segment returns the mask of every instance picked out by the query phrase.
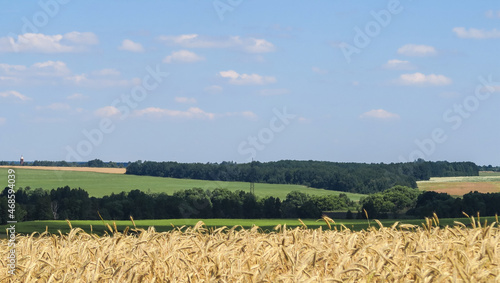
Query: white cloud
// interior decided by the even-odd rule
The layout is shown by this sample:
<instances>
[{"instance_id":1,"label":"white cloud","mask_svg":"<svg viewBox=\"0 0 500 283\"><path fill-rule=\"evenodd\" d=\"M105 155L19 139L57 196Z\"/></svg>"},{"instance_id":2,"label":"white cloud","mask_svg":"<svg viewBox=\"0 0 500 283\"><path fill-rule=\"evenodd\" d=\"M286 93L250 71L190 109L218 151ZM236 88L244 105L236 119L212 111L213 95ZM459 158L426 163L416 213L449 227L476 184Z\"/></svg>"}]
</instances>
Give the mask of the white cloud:
<instances>
[{"instance_id":1,"label":"white cloud","mask_svg":"<svg viewBox=\"0 0 500 283\"><path fill-rule=\"evenodd\" d=\"M70 42L81 45L97 45L99 42L98 38L94 33L90 32L82 32L72 31L74 32L67 33L63 35L63 39Z\"/></svg>"},{"instance_id":2,"label":"white cloud","mask_svg":"<svg viewBox=\"0 0 500 283\"><path fill-rule=\"evenodd\" d=\"M473 28L469 28L468 30L462 27L456 27L452 29L454 30L453 31L459 38L478 39L485 39L500 38L500 30L494 29L488 31L486 30L482 30Z\"/></svg>"},{"instance_id":3,"label":"white cloud","mask_svg":"<svg viewBox=\"0 0 500 283\"><path fill-rule=\"evenodd\" d=\"M107 87L127 87L136 85L141 83L140 78L124 79L119 78L121 74L118 70L114 69L103 69L101 70L93 71L90 75L85 73L81 74L74 74L70 76L65 77L65 82L73 84L78 86L98 88Z\"/></svg>"},{"instance_id":4,"label":"white cloud","mask_svg":"<svg viewBox=\"0 0 500 283\"><path fill-rule=\"evenodd\" d=\"M62 103L53 103L47 106L37 106L36 109L39 110L44 110L46 109L54 111L67 111L71 110L71 108L68 104Z\"/></svg>"},{"instance_id":5,"label":"white cloud","mask_svg":"<svg viewBox=\"0 0 500 283\"><path fill-rule=\"evenodd\" d=\"M89 46L98 44L99 41L96 35L90 32L71 32L63 35L59 34L55 35L50 35L29 33L18 35L16 39L12 37L0 37L0 52L8 52L57 53L61 53L80 52L88 50Z\"/></svg>"},{"instance_id":6,"label":"white cloud","mask_svg":"<svg viewBox=\"0 0 500 283\"><path fill-rule=\"evenodd\" d=\"M273 44L263 39L259 39L251 38L250 39L242 40L238 40L238 44L241 45L243 50L249 53L264 53L271 52L275 50L275 48Z\"/></svg>"},{"instance_id":7,"label":"white cloud","mask_svg":"<svg viewBox=\"0 0 500 283\"><path fill-rule=\"evenodd\" d=\"M11 91L8 91L0 92L0 97L3 98L7 98L12 97L19 100L24 101L30 100L32 99L22 94L17 91L9 90Z\"/></svg>"},{"instance_id":8,"label":"white cloud","mask_svg":"<svg viewBox=\"0 0 500 283\"><path fill-rule=\"evenodd\" d=\"M93 71L92 74L98 76L119 76L121 74L118 70L110 68L106 69L104 69L96 71Z\"/></svg>"},{"instance_id":9,"label":"white cloud","mask_svg":"<svg viewBox=\"0 0 500 283\"><path fill-rule=\"evenodd\" d=\"M389 61L382 66L387 69L402 70L411 70L416 68L408 61L401 60L395 59L391 59L393 60L387 60Z\"/></svg>"},{"instance_id":10,"label":"white cloud","mask_svg":"<svg viewBox=\"0 0 500 283\"><path fill-rule=\"evenodd\" d=\"M183 103L192 104L197 103L197 100L195 98L179 97L175 97L175 101L179 103Z\"/></svg>"},{"instance_id":11,"label":"white cloud","mask_svg":"<svg viewBox=\"0 0 500 283\"><path fill-rule=\"evenodd\" d=\"M79 75L75 75L68 77L65 78L65 80L69 81L77 85L83 84L89 81L86 74L81 74Z\"/></svg>"},{"instance_id":12,"label":"white cloud","mask_svg":"<svg viewBox=\"0 0 500 283\"><path fill-rule=\"evenodd\" d=\"M319 68L320 67L312 67L312 71L318 74L327 74L328 72L327 70Z\"/></svg>"},{"instance_id":13,"label":"white cloud","mask_svg":"<svg viewBox=\"0 0 500 283\"><path fill-rule=\"evenodd\" d=\"M438 54L435 48L431 46L425 45L407 44L398 49L398 54L400 54L408 56L422 56L420 57L426 56L430 56Z\"/></svg>"},{"instance_id":14,"label":"white cloud","mask_svg":"<svg viewBox=\"0 0 500 283\"><path fill-rule=\"evenodd\" d=\"M0 117L0 125L1 125L5 124L6 120L6 118L2 117Z\"/></svg>"},{"instance_id":15,"label":"white cloud","mask_svg":"<svg viewBox=\"0 0 500 283\"><path fill-rule=\"evenodd\" d=\"M74 93L74 94L68 96L67 99L70 100L79 100L88 98L89 97L79 93Z\"/></svg>"},{"instance_id":16,"label":"white cloud","mask_svg":"<svg viewBox=\"0 0 500 283\"><path fill-rule=\"evenodd\" d=\"M120 50L135 52L144 52L144 50L143 46L139 43L134 42L131 40L127 39L126 38L118 48Z\"/></svg>"},{"instance_id":17,"label":"white cloud","mask_svg":"<svg viewBox=\"0 0 500 283\"><path fill-rule=\"evenodd\" d=\"M381 109L373 109L375 110L371 110L360 115L359 118L364 119L368 118L377 119L389 120L390 119L398 119L401 117L397 114L388 112L388 111Z\"/></svg>"},{"instance_id":18,"label":"white cloud","mask_svg":"<svg viewBox=\"0 0 500 283\"><path fill-rule=\"evenodd\" d=\"M163 117L184 118L191 119L214 119L216 114L212 113L206 112L201 109L197 107L192 107L185 111L175 110L164 109L155 107L150 107L145 109L139 110L135 110L134 113L135 116L148 116L160 118Z\"/></svg>"},{"instance_id":19,"label":"white cloud","mask_svg":"<svg viewBox=\"0 0 500 283\"><path fill-rule=\"evenodd\" d=\"M105 106L107 107L100 108L95 111L94 112L95 115L99 117L112 117L120 114L121 113L116 107L110 106Z\"/></svg>"},{"instance_id":20,"label":"white cloud","mask_svg":"<svg viewBox=\"0 0 500 283\"><path fill-rule=\"evenodd\" d=\"M263 89L259 91L259 94L263 96L270 96L281 95L288 94L290 90L283 88L280 89Z\"/></svg>"},{"instance_id":21,"label":"white cloud","mask_svg":"<svg viewBox=\"0 0 500 283\"><path fill-rule=\"evenodd\" d=\"M208 86L204 88L204 91L211 93L217 93L222 91L224 89L220 86L216 85L211 85L213 86Z\"/></svg>"},{"instance_id":22,"label":"white cloud","mask_svg":"<svg viewBox=\"0 0 500 283\"><path fill-rule=\"evenodd\" d=\"M229 112L221 114L207 112L197 107L190 107L187 111L164 109L156 107L150 107L148 108L134 111L134 116L139 117L145 116L148 117L159 118L166 117L184 119L191 119L212 120L218 117L242 117L247 119L254 120L257 118L257 115L251 111L233 112Z\"/></svg>"},{"instance_id":23,"label":"white cloud","mask_svg":"<svg viewBox=\"0 0 500 283\"><path fill-rule=\"evenodd\" d=\"M15 75L20 72L24 71L28 68L26 66L22 65L12 65L1 63L0 64L0 71L5 74L10 75Z\"/></svg>"},{"instance_id":24,"label":"white cloud","mask_svg":"<svg viewBox=\"0 0 500 283\"><path fill-rule=\"evenodd\" d=\"M273 52L275 49L274 45L264 39L259 39L251 37L246 38L242 38L238 36L234 36L222 38L215 38L200 36L197 34L184 34L186 35L172 36L159 36L158 39L168 45L179 46L187 48L232 48L249 53L262 53Z\"/></svg>"},{"instance_id":25,"label":"white cloud","mask_svg":"<svg viewBox=\"0 0 500 283\"><path fill-rule=\"evenodd\" d=\"M431 74L427 75L417 72L418 73L408 74L402 74L399 78L399 83L405 85L448 85L452 83L451 79L443 75L441 75Z\"/></svg>"},{"instance_id":26,"label":"white cloud","mask_svg":"<svg viewBox=\"0 0 500 283\"><path fill-rule=\"evenodd\" d=\"M70 74L71 72L67 67L65 63L60 61L48 61L44 62L35 63L29 67L21 65L16 65L0 64L0 74L2 74L19 78L28 76L31 77L37 76L38 77L48 77L46 76L57 77L64 76Z\"/></svg>"},{"instance_id":27,"label":"white cloud","mask_svg":"<svg viewBox=\"0 0 500 283\"><path fill-rule=\"evenodd\" d=\"M16 65L0 64L0 85L41 85L48 84L52 85L71 84L84 87L125 87L139 84L141 79L135 78L128 80L119 78L120 72L114 69L105 69L92 72L89 74L73 74L63 61L47 61L36 63L30 66Z\"/></svg>"},{"instance_id":28,"label":"white cloud","mask_svg":"<svg viewBox=\"0 0 500 283\"><path fill-rule=\"evenodd\" d=\"M94 78L90 77L86 74L75 75L69 76L64 78L65 82L71 84L78 86L85 87L99 88L116 87L127 87L132 86L137 84L137 78L129 80L124 79Z\"/></svg>"},{"instance_id":29,"label":"white cloud","mask_svg":"<svg viewBox=\"0 0 500 283\"><path fill-rule=\"evenodd\" d=\"M227 71L223 71L219 72L219 75L224 78L229 78L229 83L237 85L262 85L276 82L276 78L275 77L267 76L263 76L256 74L239 74L235 71L234 70L231 70Z\"/></svg>"},{"instance_id":30,"label":"white cloud","mask_svg":"<svg viewBox=\"0 0 500 283\"><path fill-rule=\"evenodd\" d=\"M499 11L489 10L485 12L485 16L488 18L500 18L500 9Z\"/></svg>"},{"instance_id":31,"label":"white cloud","mask_svg":"<svg viewBox=\"0 0 500 283\"><path fill-rule=\"evenodd\" d=\"M213 46L208 46L209 44L208 42L204 42L199 39L197 34L184 34L186 35L172 36L167 36L163 35L158 37L159 40L165 42L166 44L179 45L183 46L188 45L192 47L215 47Z\"/></svg>"},{"instance_id":32,"label":"white cloud","mask_svg":"<svg viewBox=\"0 0 500 283\"><path fill-rule=\"evenodd\" d=\"M10 77L0 76L0 85L1 83L10 84L18 84L22 81L18 78L14 77Z\"/></svg>"},{"instance_id":33,"label":"white cloud","mask_svg":"<svg viewBox=\"0 0 500 283\"><path fill-rule=\"evenodd\" d=\"M64 76L70 74L71 72L67 67L65 63L60 61L48 61L46 62L36 63L32 65L30 69L34 71L34 75L41 76Z\"/></svg>"},{"instance_id":34,"label":"white cloud","mask_svg":"<svg viewBox=\"0 0 500 283\"><path fill-rule=\"evenodd\" d=\"M163 62L166 63L181 62L185 62L190 63L205 60L205 58L187 50L181 50L179 51L175 51L171 53L171 54L164 58Z\"/></svg>"}]
</instances>

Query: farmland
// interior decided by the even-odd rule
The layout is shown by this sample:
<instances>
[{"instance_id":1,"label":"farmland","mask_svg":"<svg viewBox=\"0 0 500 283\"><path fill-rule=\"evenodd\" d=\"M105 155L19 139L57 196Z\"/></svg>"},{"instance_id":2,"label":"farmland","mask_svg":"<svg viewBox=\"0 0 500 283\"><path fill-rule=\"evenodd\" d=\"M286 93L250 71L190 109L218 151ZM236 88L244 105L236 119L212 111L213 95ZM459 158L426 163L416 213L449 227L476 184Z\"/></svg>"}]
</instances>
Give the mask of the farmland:
<instances>
[{"instance_id":1,"label":"farmland","mask_svg":"<svg viewBox=\"0 0 500 283\"><path fill-rule=\"evenodd\" d=\"M112 221L108 218L101 221L82 220L68 221L63 220L29 221L16 223L16 272L12 280L29 282L36 280L49 281L98 282L211 281L229 282L238 281L280 282L305 281L357 282L362 281L452 281L485 282L500 280L499 230L496 217L481 217L479 222L471 218L435 219L373 220L354 219L334 221L311 219L157 219ZM48 170L16 168L17 186L50 189L67 185L85 189L95 197L134 189L171 194L176 191L196 187L211 189L220 187L232 190L247 189L250 184L243 182L221 182L102 173L84 169L80 171ZM285 198L287 193L296 190L313 195L336 194L340 192L313 189L295 185L254 184L257 196L273 195ZM431 179L428 184L461 184L465 182L490 184L499 181L500 176L480 176ZM7 248L0 252L0 272L7 272ZM362 195L347 194L357 201ZM7 239L1 239L0 243L7 246ZM5 230L9 226L3 225L0 229Z\"/></svg>"},{"instance_id":2,"label":"farmland","mask_svg":"<svg viewBox=\"0 0 500 283\"><path fill-rule=\"evenodd\" d=\"M72 188L76 188L80 187L88 192L90 196L100 197L114 193L126 192L137 189L153 193L165 193L170 194L180 190L195 188L209 189L224 188L234 191L239 190L248 190L250 183L242 182L231 182L199 180L167 178L157 177L102 173L85 171L64 171L59 168L53 168L57 170L42 170L19 168L16 171L16 183L17 187L21 187L42 188L48 190L68 185ZM259 197L272 196L284 199L289 192L294 191L298 191L312 195L337 195L342 192L328 190L316 189L298 185L271 184L255 183L255 195ZM346 193L349 198L354 201L357 201L365 195L357 194ZM0 175L7 176L7 166L0 168ZM92 168L96 170L107 170L115 168ZM81 170L77 167L66 167Z\"/></svg>"},{"instance_id":3,"label":"farmland","mask_svg":"<svg viewBox=\"0 0 500 283\"><path fill-rule=\"evenodd\" d=\"M59 166L61 167L51 166L8 166L2 165L0 168L22 169L37 170L61 171L65 171L88 172L106 173L115 174L123 174L126 172L126 168L115 168L87 167L65 167Z\"/></svg>"},{"instance_id":4,"label":"farmland","mask_svg":"<svg viewBox=\"0 0 500 283\"><path fill-rule=\"evenodd\" d=\"M43 235L17 236L16 242L18 258L15 273L11 279L24 282L42 281L101 282L154 282L158 281L207 282L365 282L494 282L500 280L500 230L496 224L468 229L461 225L450 228L433 227L432 222L439 223L437 219L428 221L425 227L417 227L407 224L373 228L358 232L343 228L334 232L325 227L317 230L297 228L293 229L281 227L269 233L260 233L257 227L250 229L228 229L222 228L210 231L202 222L183 230L177 229L167 232L158 232L151 228L147 230L134 228L124 231L117 231L109 226L111 235L102 237L87 233L77 227L64 235ZM3 248L0 252L0 272L6 275L8 250ZM2 245L6 245L7 240L2 240Z\"/></svg>"},{"instance_id":5,"label":"farmland","mask_svg":"<svg viewBox=\"0 0 500 283\"><path fill-rule=\"evenodd\" d=\"M182 281L264 281L271 282L312 281L352 282L363 281L453 281L486 282L500 280L499 230L497 217L465 218L435 219L338 220L334 221L310 219L193 219L99 220L53 220L20 222L16 224L16 274L11 279L19 281L126 282L143 281L147 282L173 280ZM171 194L175 191L200 187L205 189L226 188L233 191L248 188L250 184L243 182L222 182L141 176L95 172L100 170L81 169L77 171L16 168L16 186L50 189L68 185L87 190L92 197L139 189L153 193L162 192ZM283 198L291 191L299 191L313 195L336 194L340 192L315 189L294 185L255 184L256 196L274 195ZM495 184L500 181L500 176L492 174L473 177L434 178L424 183L435 188L441 184L448 184L452 189L463 183L484 184ZM7 272L7 250L0 252L0 272ZM364 195L347 194L355 201ZM0 243L7 246L7 239L1 239ZM9 226L3 225L0 229L5 230Z\"/></svg>"},{"instance_id":6,"label":"farmland","mask_svg":"<svg viewBox=\"0 0 500 283\"><path fill-rule=\"evenodd\" d=\"M497 172L480 172L480 176L464 177L436 177L432 178L428 181L421 181L417 182L418 188L424 191L433 191L441 193L447 193L454 196L461 196L472 191L477 191L481 193L500 192L500 174Z\"/></svg>"}]
</instances>

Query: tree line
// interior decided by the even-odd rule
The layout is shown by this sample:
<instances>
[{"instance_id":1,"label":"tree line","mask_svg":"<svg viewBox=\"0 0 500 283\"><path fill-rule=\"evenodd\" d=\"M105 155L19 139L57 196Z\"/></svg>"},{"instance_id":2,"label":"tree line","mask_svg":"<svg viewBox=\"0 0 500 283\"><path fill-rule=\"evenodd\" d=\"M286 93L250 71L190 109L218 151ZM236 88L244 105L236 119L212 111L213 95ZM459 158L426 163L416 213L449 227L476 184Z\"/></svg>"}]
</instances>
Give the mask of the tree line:
<instances>
[{"instance_id":1,"label":"tree line","mask_svg":"<svg viewBox=\"0 0 500 283\"><path fill-rule=\"evenodd\" d=\"M138 190L105 196L101 198L90 197L86 191L80 188L74 190L67 186L48 191L41 189L21 188L15 191L15 199L16 203L15 214L16 221L49 220L65 219L76 220L97 220L101 217L108 220L127 220L131 215L135 219L207 218L319 218L323 211L340 210L345 210L356 205L345 194L320 196L314 196L296 191L289 193L284 200L270 196L261 198L244 191L232 191L222 188L207 190L196 188L179 191L171 195L163 193L148 193ZM7 197L10 189L6 187L0 195L0 223L5 224L8 219Z\"/></svg>"},{"instance_id":2,"label":"tree line","mask_svg":"<svg viewBox=\"0 0 500 283\"><path fill-rule=\"evenodd\" d=\"M407 214L417 217L431 217L432 213L436 213L439 217L446 218L451 218L464 217L464 211L467 215L474 216L478 213L482 216L494 216L500 213L500 193L480 193L476 191L464 195L460 198L455 198L445 193L440 193L429 191L419 195L414 208L408 211Z\"/></svg>"},{"instance_id":3,"label":"tree line","mask_svg":"<svg viewBox=\"0 0 500 283\"><path fill-rule=\"evenodd\" d=\"M484 165L482 166L478 166L479 171L485 171L496 172L500 172L500 166Z\"/></svg>"},{"instance_id":4,"label":"tree line","mask_svg":"<svg viewBox=\"0 0 500 283\"><path fill-rule=\"evenodd\" d=\"M356 204L344 194L337 195L315 196L296 191L290 192L284 200L270 196L260 198L248 192L242 191L231 191L221 188L210 190L195 188L176 192L171 195L163 193L148 193L138 190L105 196L101 198L91 197L82 188L74 189L67 186L47 191L40 188L32 189L28 187L16 190L15 195L16 204L15 213L15 220L20 221L69 219L74 220L98 220L102 218L109 220L127 220L131 215L136 219L219 218L318 218L326 211L344 211L355 208ZM462 197L455 198L445 193L421 192L417 189L403 186L396 186L368 196L360 200L361 209L357 211L357 218L369 218L374 219L407 217L412 218L432 217L435 212L440 218L452 218L463 217L463 211L469 215L493 216L500 213L500 193L488 193L470 192ZM8 197L9 189L7 186L0 195L0 224L6 224L8 220ZM353 213L349 210L347 215L353 217Z\"/></svg>"},{"instance_id":5,"label":"tree line","mask_svg":"<svg viewBox=\"0 0 500 283\"><path fill-rule=\"evenodd\" d=\"M431 177L472 176L479 176L478 166L471 162L450 162L444 161L432 162L421 160L407 163L375 164L327 162L323 161L300 161L286 160L262 163L257 161L249 163L239 164L232 162L212 163L190 163L138 161L128 164L126 174L179 178L226 181L237 181L282 184L296 184L316 188L364 194L376 193L397 185L417 188L416 181L427 180Z\"/></svg>"},{"instance_id":6,"label":"tree line","mask_svg":"<svg viewBox=\"0 0 500 283\"><path fill-rule=\"evenodd\" d=\"M416 189L401 186L397 186L382 192L370 195L360 200L363 212L365 211L369 218L388 218L390 214L392 219L400 217L404 214L408 217L413 218L417 218L432 217L434 212L441 218L455 218L464 217L464 212L469 215L475 215L478 213L482 216L493 216L500 213L500 193L487 193L471 192L460 197L453 197L445 193L439 193L431 191L421 192ZM360 213L360 217L367 218L364 213Z\"/></svg>"}]
</instances>

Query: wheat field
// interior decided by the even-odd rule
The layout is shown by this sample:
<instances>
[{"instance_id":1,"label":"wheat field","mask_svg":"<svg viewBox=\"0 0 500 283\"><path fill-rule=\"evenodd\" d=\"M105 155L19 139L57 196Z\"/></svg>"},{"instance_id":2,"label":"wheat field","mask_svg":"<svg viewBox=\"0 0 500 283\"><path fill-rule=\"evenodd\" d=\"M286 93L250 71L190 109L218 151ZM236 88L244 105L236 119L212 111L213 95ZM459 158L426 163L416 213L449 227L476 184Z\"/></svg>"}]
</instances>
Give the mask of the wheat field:
<instances>
[{"instance_id":1,"label":"wheat field","mask_svg":"<svg viewBox=\"0 0 500 283\"><path fill-rule=\"evenodd\" d=\"M500 231L496 223L481 226L479 222L473 222L471 229L458 222L456 227L437 227L438 221L436 217L417 227L409 224L384 227L380 224L358 233L329 223L330 219L325 219L331 230L277 227L273 233L261 233L258 227L244 230L238 227L207 230L202 222L193 227L185 227L166 232L158 233L152 227L147 230L132 229L119 232L109 226L109 235L100 236L86 233L77 227L67 234L51 235L44 233L17 237L17 268L13 276L7 276L6 258L8 253L6 240L2 240L0 272L0 282L500 282Z\"/></svg>"}]
</instances>

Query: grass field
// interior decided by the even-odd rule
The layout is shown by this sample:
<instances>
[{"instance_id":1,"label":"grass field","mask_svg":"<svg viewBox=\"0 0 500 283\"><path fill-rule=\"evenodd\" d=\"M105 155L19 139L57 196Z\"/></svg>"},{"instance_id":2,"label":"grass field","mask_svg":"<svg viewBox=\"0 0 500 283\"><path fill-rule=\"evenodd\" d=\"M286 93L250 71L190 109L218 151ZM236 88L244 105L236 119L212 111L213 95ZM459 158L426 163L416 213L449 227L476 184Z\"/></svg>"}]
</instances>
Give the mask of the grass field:
<instances>
[{"instance_id":1,"label":"grass field","mask_svg":"<svg viewBox=\"0 0 500 283\"><path fill-rule=\"evenodd\" d=\"M168 194L172 194L176 191L197 187L205 189L226 188L232 191L249 189L249 183L243 182L232 182L212 181L141 176L120 174L112 174L92 172L63 171L59 170L38 170L21 168L16 170L16 187L21 187L42 188L48 190L68 185L72 188L76 188L80 187L88 192L90 196L100 197L114 193L127 192L131 190L138 189L155 193L163 192ZM330 194L337 195L341 193L336 191L308 188L304 186L296 185L269 184L255 183L255 194L259 197L272 196L284 199L289 192L294 191L298 191L312 195L326 195ZM359 194L346 193L351 200L357 201L365 195ZM7 181L7 168L0 168L0 176L4 176Z\"/></svg>"},{"instance_id":2,"label":"grass field","mask_svg":"<svg viewBox=\"0 0 500 283\"><path fill-rule=\"evenodd\" d=\"M174 227L191 226L195 226L198 221L204 222L207 227L215 228L219 228L224 226L231 227L239 225L247 229L252 228L254 225L260 227L264 231L273 231L274 227L280 224L291 228L303 226L301 222L297 219L167 219L163 220L135 220L135 225L139 228L155 227L155 231L171 231ZM23 234L30 234L34 232L43 232L47 229L49 233L54 233L58 234L58 229L63 233L69 232L70 228L66 220L48 220L46 221L34 221L20 222L16 224L16 232ZM109 224L112 228L116 224L118 231L123 231L127 227L135 227L131 220L111 221L85 220L69 221L73 227L78 227L89 233L91 232L91 225L94 233L101 234L105 231L109 231L105 224ZM370 226L379 227L375 221L371 220L354 219L350 220L340 219L332 226L341 229L341 225L353 230L358 231L366 229ZM380 221L384 226L389 227L398 222L405 224L420 225L426 222L422 219L407 219L401 220L385 219ZM325 222L314 219L303 219L304 224L309 228L314 229L321 227L324 229L328 228ZM457 221L468 225L471 221L467 218L451 218L449 219L440 219L440 226L454 226L454 222ZM495 217L481 217L480 220L483 224L485 220L489 223L496 222ZM0 231L5 231L8 225L0 226Z\"/></svg>"},{"instance_id":3,"label":"grass field","mask_svg":"<svg viewBox=\"0 0 500 283\"><path fill-rule=\"evenodd\" d=\"M472 191L477 191L481 193L485 193L500 192L500 176L499 172L480 172L480 176L462 177L436 177L432 178L428 181L421 181L417 182L418 188L424 191L433 191L441 193L447 193L454 196L461 196Z\"/></svg>"}]
</instances>

